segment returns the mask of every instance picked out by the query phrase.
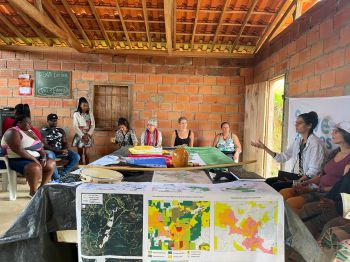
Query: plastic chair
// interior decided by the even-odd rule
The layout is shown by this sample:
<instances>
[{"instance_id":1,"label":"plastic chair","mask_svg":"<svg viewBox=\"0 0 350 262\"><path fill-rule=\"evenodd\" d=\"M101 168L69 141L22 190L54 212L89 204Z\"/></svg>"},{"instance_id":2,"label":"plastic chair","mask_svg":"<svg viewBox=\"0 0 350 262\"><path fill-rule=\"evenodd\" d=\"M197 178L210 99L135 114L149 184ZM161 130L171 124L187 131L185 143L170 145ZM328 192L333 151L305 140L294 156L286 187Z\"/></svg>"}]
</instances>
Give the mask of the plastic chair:
<instances>
[{"instance_id":1,"label":"plastic chair","mask_svg":"<svg viewBox=\"0 0 350 262\"><path fill-rule=\"evenodd\" d=\"M10 169L8 160L7 156L1 156L0 159L0 161L4 161L6 168L7 169L0 169L0 173L2 176L2 191L9 191L9 200L11 201L16 200L17 192L17 172L13 170Z\"/></svg>"}]
</instances>

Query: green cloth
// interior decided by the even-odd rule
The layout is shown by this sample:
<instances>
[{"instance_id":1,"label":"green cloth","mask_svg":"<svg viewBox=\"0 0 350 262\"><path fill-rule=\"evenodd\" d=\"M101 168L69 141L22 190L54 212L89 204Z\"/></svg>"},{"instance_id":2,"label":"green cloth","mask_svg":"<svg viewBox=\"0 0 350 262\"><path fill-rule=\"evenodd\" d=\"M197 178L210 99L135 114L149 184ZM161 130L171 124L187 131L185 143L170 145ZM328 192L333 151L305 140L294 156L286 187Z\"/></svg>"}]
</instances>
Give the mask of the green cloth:
<instances>
[{"instance_id":1,"label":"green cloth","mask_svg":"<svg viewBox=\"0 0 350 262\"><path fill-rule=\"evenodd\" d=\"M215 147L186 147L186 151L187 150L189 154L198 153L198 154L203 161L208 165L225 164L232 163L233 159L227 156Z\"/></svg>"}]
</instances>

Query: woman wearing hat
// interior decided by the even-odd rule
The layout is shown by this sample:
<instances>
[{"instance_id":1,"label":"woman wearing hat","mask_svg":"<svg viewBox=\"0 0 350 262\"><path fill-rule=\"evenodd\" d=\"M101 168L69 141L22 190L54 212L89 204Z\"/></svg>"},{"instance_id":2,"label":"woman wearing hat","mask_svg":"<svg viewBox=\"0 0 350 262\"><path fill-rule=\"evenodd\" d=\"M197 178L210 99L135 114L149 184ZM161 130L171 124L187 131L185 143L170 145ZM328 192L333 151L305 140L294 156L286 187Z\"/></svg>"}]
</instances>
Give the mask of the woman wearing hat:
<instances>
[{"instance_id":1,"label":"woman wearing hat","mask_svg":"<svg viewBox=\"0 0 350 262\"><path fill-rule=\"evenodd\" d=\"M292 209L298 213L305 203L317 201L324 197L342 177L346 166L350 164L350 122L341 122L336 125L332 132L332 143L340 146L332 152L330 159L325 165L321 174L303 182L295 187L283 189L280 192L286 201Z\"/></svg>"},{"instance_id":2,"label":"woman wearing hat","mask_svg":"<svg viewBox=\"0 0 350 262\"><path fill-rule=\"evenodd\" d=\"M142 133L141 138L141 145L147 145L157 147L161 147L162 145L162 134L157 128L157 119L153 118L147 122L147 126L145 131Z\"/></svg>"}]
</instances>

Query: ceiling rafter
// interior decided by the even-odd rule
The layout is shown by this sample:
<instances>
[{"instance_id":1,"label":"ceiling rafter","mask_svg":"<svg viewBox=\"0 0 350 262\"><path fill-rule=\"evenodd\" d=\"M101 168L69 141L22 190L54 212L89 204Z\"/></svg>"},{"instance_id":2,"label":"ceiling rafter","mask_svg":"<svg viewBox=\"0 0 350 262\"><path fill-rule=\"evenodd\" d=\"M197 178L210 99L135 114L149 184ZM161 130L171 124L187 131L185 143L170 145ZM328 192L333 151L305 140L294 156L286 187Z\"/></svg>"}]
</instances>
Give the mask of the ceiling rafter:
<instances>
[{"instance_id":1,"label":"ceiling rafter","mask_svg":"<svg viewBox=\"0 0 350 262\"><path fill-rule=\"evenodd\" d=\"M212 52L215 47L215 44L217 40L220 29L221 31L222 22L223 24L223 20L225 13L226 8L227 10L228 5L230 2L230 0L225 0L225 2L224 6L220 15L219 22L216 29L214 36L213 43L212 41L213 46L212 44Z\"/></svg>"},{"instance_id":2,"label":"ceiling rafter","mask_svg":"<svg viewBox=\"0 0 350 262\"><path fill-rule=\"evenodd\" d=\"M118 0L115 0L117 10L119 15L120 21L122 25L123 30L128 43L130 49L133 49L133 45L132 47L128 32L123 16L121 10L120 6L118 2Z\"/></svg>"},{"instance_id":3,"label":"ceiling rafter","mask_svg":"<svg viewBox=\"0 0 350 262\"><path fill-rule=\"evenodd\" d=\"M45 2L45 7L46 9L51 15L62 29L67 35L66 41L75 49L82 52L83 48L81 43L71 29L66 22L62 17L57 7L53 4L51 0L44 0Z\"/></svg>"},{"instance_id":4,"label":"ceiling rafter","mask_svg":"<svg viewBox=\"0 0 350 262\"><path fill-rule=\"evenodd\" d=\"M145 25L146 29L147 36L149 47L150 48L152 47L151 42L152 41L150 33L149 22L147 9L147 5L146 0L142 0L142 4L144 20Z\"/></svg>"},{"instance_id":5,"label":"ceiling rafter","mask_svg":"<svg viewBox=\"0 0 350 262\"><path fill-rule=\"evenodd\" d=\"M9 38L5 36L1 33L0 34L0 40L1 38L3 42L4 41L7 45L10 45L12 42Z\"/></svg>"},{"instance_id":6,"label":"ceiling rafter","mask_svg":"<svg viewBox=\"0 0 350 262\"><path fill-rule=\"evenodd\" d=\"M261 48L263 44L268 42L271 37L272 37L279 27L280 25L285 19L292 10L295 4L295 1L291 1L291 2L288 7L286 11L285 11L283 15L277 23L276 25L268 35L264 42L260 43L259 49L258 47L255 52L256 52Z\"/></svg>"},{"instance_id":7,"label":"ceiling rafter","mask_svg":"<svg viewBox=\"0 0 350 262\"><path fill-rule=\"evenodd\" d=\"M198 22L199 13L200 9L200 0L198 0L197 3L195 18L195 20L192 33L191 42L191 50L195 49L194 48L194 44L195 34Z\"/></svg>"},{"instance_id":8,"label":"ceiling rafter","mask_svg":"<svg viewBox=\"0 0 350 262\"><path fill-rule=\"evenodd\" d=\"M90 40L87 36L85 32L77 18L73 12L70 6L67 2L66 0L61 0L64 7L67 12L75 25L76 26L83 37L84 39L87 43L89 47L92 47L92 44Z\"/></svg>"},{"instance_id":9,"label":"ceiling rafter","mask_svg":"<svg viewBox=\"0 0 350 262\"><path fill-rule=\"evenodd\" d=\"M174 4L173 0L165 0L164 3L164 11L166 38L168 54L170 54L171 55L173 51L172 38L172 29L173 17L171 17L175 14L173 13L174 9ZM176 34L175 31L174 34Z\"/></svg>"},{"instance_id":10,"label":"ceiling rafter","mask_svg":"<svg viewBox=\"0 0 350 262\"><path fill-rule=\"evenodd\" d=\"M30 45L32 44L32 42L28 40L28 38L23 35L6 17L1 12L0 14L0 19L8 26L10 30L14 32L16 36L22 40L25 44Z\"/></svg>"},{"instance_id":11,"label":"ceiling rafter","mask_svg":"<svg viewBox=\"0 0 350 262\"><path fill-rule=\"evenodd\" d=\"M45 36L44 32L33 23L33 22L29 17L16 7L14 7L12 6L23 20L26 24L27 23L38 36L41 40L49 46L52 46L53 42Z\"/></svg>"},{"instance_id":12,"label":"ceiling rafter","mask_svg":"<svg viewBox=\"0 0 350 262\"><path fill-rule=\"evenodd\" d=\"M45 27L45 29L49 31L58 37L63 39L67 39L67 34L60 29L48 16L42 13L34 6L25 0L7 0L11 5L15 7L19 10L21 11L29 17L44 27Z\"/></svg>"},{"instance_id":13,"label":"ceiling rafter","mask_svg":"<svg viewBox=\"0 0 350 262\"><path fill-rule=\"evenodd\" d=\"M259 0L253 0L253 2L248 12L245 17L244 22L243 22L240 30L238 34L238 36L235 40L233 44L232 51L233 52L237 46L237 45L242 34L246 24L247 24L250 17L253 12L256 5L258 1Z\"/></svg>"},{"instance_id":14,"label":"ceiling rafter","mask_svg":"<svg viewBox=\"0 0 350 262\"><path fill-rule=\"evenodd\" d=\"M174 47L176 51L176 43L177 27L177 15L176 13L177 9L176 0L174 4L173 2L174 7L173 8L173 14L172 12L173 17L172 21L173 25L172 23L173 29L172 28L173 43L173 49Z\"/></svg>"},{"instance_id":15,"label":"ceiling rafter","mask_svg":"<svg viewBox=\"0 0 350 262\"><path fill-rule=\"evenodd\" d=\"M281 17L288 6L289 5L294 1L292 0L284 0L283 4L282 4L280 9L278 13L277 12L273 19L269 25L265 30L265 31L262 36L259 40L256 45L256 49L255 49L254 53L256 53L264 43L270 32L278 22L280 17Z\"/></svg>"},{"instance_id":16,"label":"ceiling rafter","mask_svg":"<svg viewBox=\"0 0 350 262\"><path fill-rule=\"evenodd\" d=\"M111 42L100 18L97 12L94 4L92 0L88 0L88 3L93 14L97 22L99 27L102 32L103 37L104 37L107 44L109 48L112 48L113 46Z\"/></svg>"},{"instance_id":17,"label":"ceiling rafter","mask_svg":"<svg viewBox=\"0 0 350 262\"><path fill-rule=\"evenodd\" d=\"M43 13L44 12L42 2L42 0L35 0L34 3L35 7L39 10L39 12Z\"/></svg>"}]
</instances>

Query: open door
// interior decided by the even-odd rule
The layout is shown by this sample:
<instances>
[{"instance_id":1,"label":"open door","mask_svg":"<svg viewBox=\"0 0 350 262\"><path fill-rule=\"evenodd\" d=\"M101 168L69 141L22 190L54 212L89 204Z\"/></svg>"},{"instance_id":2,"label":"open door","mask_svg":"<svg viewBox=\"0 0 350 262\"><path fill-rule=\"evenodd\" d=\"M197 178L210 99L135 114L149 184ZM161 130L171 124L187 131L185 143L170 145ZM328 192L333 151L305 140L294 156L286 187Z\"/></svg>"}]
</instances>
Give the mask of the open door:
<instances>
[{"instance_id":1,"label":"open door","mask_svg":"<svg viewBox=\"0 0 350 262\"><path fill-rule=\"evenodd\" d=\"M273 109L273 99L268 82L261 82L261 83L249 85L246 86L245 107L244 132L243 151L243 160L257 160L257 163L245 166L248 171L252 171L264 177L265 177L266 162L267 154L262 150L251 146L251 141L257 141L259 138L263 143L267 144L269 137L269 126L271 126L269 116L268 112Z\"/></svg>"}]
</instances>

